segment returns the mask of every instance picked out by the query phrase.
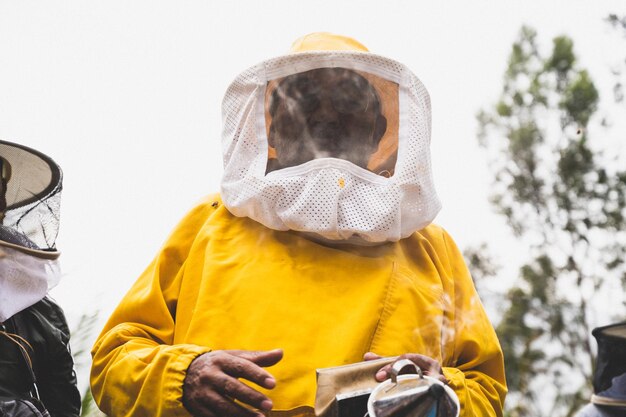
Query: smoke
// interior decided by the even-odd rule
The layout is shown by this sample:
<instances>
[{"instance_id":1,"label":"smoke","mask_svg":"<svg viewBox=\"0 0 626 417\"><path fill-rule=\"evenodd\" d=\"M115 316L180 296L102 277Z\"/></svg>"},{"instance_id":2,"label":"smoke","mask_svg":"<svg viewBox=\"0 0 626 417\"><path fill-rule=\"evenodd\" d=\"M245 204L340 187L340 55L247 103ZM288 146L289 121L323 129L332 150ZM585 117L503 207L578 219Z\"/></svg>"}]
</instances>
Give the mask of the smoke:
<instances>
[{"instance_id":1,"label":"smoke","mask_svg":"<svg viewBox=\"0 0 626 417\"><path fill-rule=\"evenodd\" d=\"M268 171L275 169L298 165L314 159L333 157L346 160L366 169L371 155L376 151L386 128L386 119L382 116L379 97L372 85L362 76L351 70L340 68L321 68L289 76L282 79L272 93L268 106L270 128L268 138L271 146L275 148L278 162L273 168L268 165Z\"/></svg>"},{"instance_id":2,"label":"smoke","mask_svg":"<svg viewBox=\"0 0 626 417\"><path fill-rule=\"evenodd\" d=\"M439 311L441 314L434 314L426 320L425 324L414 330L417 334L440 334L440 345L432 344L432 341L426 340L426 352L414 352L429 356L442 362L442 366L454 365L455 358L448 356L455 352L455 344L461 333L474 336L483 337L475 333L484 326L485 314L479 297L474 291L470 294L462 292L456 292L454 301L450 294L442 291L440 285L434 285L429 289L433 294L442 293L428 311Z\"/></svg>"}]
</instances>

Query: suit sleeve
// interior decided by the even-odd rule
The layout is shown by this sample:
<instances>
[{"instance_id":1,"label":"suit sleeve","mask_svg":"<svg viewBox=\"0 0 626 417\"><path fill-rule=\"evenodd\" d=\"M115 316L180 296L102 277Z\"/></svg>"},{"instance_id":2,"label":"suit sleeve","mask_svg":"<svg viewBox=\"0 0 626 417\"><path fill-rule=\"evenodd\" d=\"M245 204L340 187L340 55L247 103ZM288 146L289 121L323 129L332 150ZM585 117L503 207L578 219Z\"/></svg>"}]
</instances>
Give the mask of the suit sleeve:
<instances>
[{"instance_id":1,"label":"suit sleeve","mask_svg":"<svg viewBox=\"0 0 626 417\"><path fill-rule=\"evenodd\" d=\"M69 344L69 330L65 316L60 307L50 300L44 299L39 307L47 310L44 314L45 319L50 321L53 335L49 336L47 341L48 355L43 364L43 369L37 373L37 383L41 399L52 417L78 417L80 413L81 401L74 369L74 363Z\"/></svg>"},{"instance_id":2,"label":"suit sleeve","mask_svg":"<svg viewBox=\"0 0 626 417\"><path fill-rule=\"evenodd\" d=\"M177 227L156 257L127 293L113 313L92 349L91 387L94 399L102 411L111 416L147 416L164 417L189 415L182 404L182 388L187 369L192 360L201 354L210 351L209 347L186 344L174 344L175 315L178 295L185 266L185 260L197 233L210 214L211 207L206 202L193 210Z\"/></svg>"},{"instance_id":3,"label":"suit sleeve","mask_svg":"<svg viewBox=\"0 0 626 417\"><path fill-rule=\"evenodd\" d=\"M452 317L450 317L454 331L452 354L444 364L443 372L461 401L461 417L480 416L502 416L504 399L507 392L502 351L494 329L482 305L462 255L452 239L444 231L444 241L448 255L450 275L453 282Z\"/></svg>"}]
</instances>

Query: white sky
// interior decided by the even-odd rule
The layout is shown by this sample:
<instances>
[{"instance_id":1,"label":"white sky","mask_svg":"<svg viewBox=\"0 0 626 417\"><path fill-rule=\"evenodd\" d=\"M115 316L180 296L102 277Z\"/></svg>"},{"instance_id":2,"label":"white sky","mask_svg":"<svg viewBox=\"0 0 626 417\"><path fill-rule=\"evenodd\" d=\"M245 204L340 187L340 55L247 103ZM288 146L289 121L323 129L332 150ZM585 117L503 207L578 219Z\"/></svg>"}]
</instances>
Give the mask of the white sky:
<instances>
[{"instance_id":1,"label":"white sky","mask_svg":"<svg viewBox=\"0 0 626 417\"><path fill-rule=\"evenodd\" d=\"M353 36L374 52L406 63L425 84L431 95L433 110L432 154L435 180L444 208L436 220L450 232L461 248L486 240L495 250L501 265L515 265L523 249L510 239L502 221L493 214L487 201L490 180L484 154L477 148L475 113L496 101L511 45L523 23L536 27L542 47L549 48L553 37L564 33L573 37L577 54L602 89L611 86L610 66L626 56L622 39L602 20L610 13L626 14L626 1L571 0L555 1L296 1L56 1L0 0L0 138L35 148L55 158L64 171L61 232L58 240L65 276L53 294L65 309L72 326L80 313L99 308L104 319L154 255L180 217L204 195L218 190L221 173L221 99L227 86L239 72L264 59L285 53L294 39L309 32L326 31Z\"/></svg>"}]
</instances>

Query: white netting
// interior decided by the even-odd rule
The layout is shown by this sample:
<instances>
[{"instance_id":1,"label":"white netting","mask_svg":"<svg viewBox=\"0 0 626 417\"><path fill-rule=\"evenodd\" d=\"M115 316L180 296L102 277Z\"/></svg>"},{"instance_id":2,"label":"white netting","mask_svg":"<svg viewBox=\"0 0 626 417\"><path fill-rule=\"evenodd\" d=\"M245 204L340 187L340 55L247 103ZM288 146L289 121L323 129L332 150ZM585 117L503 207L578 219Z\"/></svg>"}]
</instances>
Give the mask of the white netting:
<instances>
[{"instance_id":1,"label":"white netting","mask_svg":"<svg viewBox=\"0 0 626 417\"><path fill-rule=\"evenodd\" d=\"M273 229L312 232L328 239L374 242L394 241L406 237L430 223L440 209L432 178L429 147L431 127L430 101L427 91L417 77L401 63L370 53L337 51L333 52L308 52L288 55L268 60L242 73L229 87L223 100L223 123L224 176L222 182L222 194L225 205L235 215L249 217ZM338 67L368 72L399 84L399 141L398 156L394 176L383 178L343 160L328 158L316 159L299 166L275 171L266 175L268 148L263 103L266 85L269 80L317 68Z\"/></svg>"},{"instance_id":2,"label":"white netting","mask_svg":"<svg viewBox=\"0 0 626 417\"><path fill-rule=\"evenodd\" d=\"M0 240L26 247L32 249L55 250L55 242L58 234L60 218L60 205L62 186L62 173L58 165L47 156L37 151L21 145L0 140L0 167L2 167L2 184L0 188Z\"/></svg>"},{"instance_id":3,"label":"white netting","mask_svg":"<svg viewBox=\"0 0 626 417\"><path fill-rule=\"evenodd\" d=\"M0 246L0 253L2 257L0 264L0 322L3 322L17 313L41 300L51 289L57 285L61 277L61 271L58 259L44 259L24 253L14 248L4 246Z\"/></svg>"}]
</instances>

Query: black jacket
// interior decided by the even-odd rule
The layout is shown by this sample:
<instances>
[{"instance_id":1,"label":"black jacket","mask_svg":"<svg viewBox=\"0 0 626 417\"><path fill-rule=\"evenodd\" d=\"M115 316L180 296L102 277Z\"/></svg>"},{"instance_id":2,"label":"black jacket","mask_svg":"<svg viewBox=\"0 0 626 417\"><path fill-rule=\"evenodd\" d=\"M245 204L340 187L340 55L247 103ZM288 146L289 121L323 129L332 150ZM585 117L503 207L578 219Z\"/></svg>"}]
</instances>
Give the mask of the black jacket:
<instances>
[{"instance_id":1,"label":"black jacket","mask_svg":"<svg viewBox=\"0 0 626 417\"><path fill-rule=\"evenodd\" d=\"M47 297L32 306L16 314L3 323L3 331L23 337L32 346L32 350L27 347L31 359L40 399L53 417L72 417L79 416L81 403L80 395L76 385L73 359L69 347L69 329L64 315L60 307ZM4 335L0 335L0 397L11 398L27 398L33 390L32 377L25 358L19 348Z\"/></svg>"}]
</instances>

